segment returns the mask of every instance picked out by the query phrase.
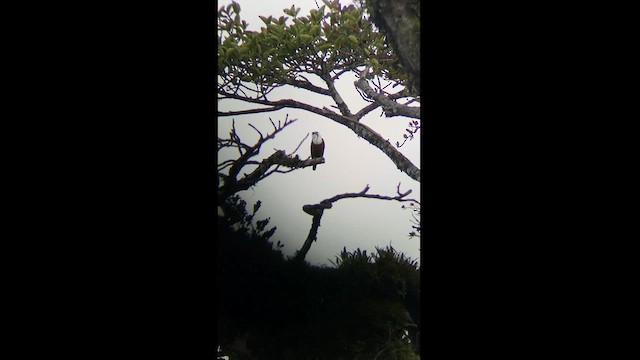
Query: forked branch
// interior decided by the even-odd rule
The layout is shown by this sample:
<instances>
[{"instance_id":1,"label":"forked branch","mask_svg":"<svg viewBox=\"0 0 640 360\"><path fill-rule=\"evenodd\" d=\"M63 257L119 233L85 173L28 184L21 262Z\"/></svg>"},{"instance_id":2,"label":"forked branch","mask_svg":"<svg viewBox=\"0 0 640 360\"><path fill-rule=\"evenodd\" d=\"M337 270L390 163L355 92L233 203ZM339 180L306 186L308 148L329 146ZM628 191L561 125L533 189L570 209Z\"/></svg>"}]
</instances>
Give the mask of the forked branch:
<instances>
[{"instance_id":1,"label":"forked branch","mask_svg":"<svg viewBox=\"0 0 640 360\"><path fill-rule=\"evenodd\" d=\"M355 193L346 193L337 195L328 199L322 200L319 204L304 205L302 210L306 213L313 216L312 225L307 238L301 249L295 255L294 260L303 261L313 242L317 240L317 233L324 210L333 208L333 203L339 200L347 198L370 198L384 200L389 200L403 202L409 202L420 203L416 200L411 198L405 198L413 191L408 189L405 193L400 192L400 182L397 188L397 196L388 196L373 194L367 194L369 188L368 184L361 192Z\"/></svg>"}]
</instances>

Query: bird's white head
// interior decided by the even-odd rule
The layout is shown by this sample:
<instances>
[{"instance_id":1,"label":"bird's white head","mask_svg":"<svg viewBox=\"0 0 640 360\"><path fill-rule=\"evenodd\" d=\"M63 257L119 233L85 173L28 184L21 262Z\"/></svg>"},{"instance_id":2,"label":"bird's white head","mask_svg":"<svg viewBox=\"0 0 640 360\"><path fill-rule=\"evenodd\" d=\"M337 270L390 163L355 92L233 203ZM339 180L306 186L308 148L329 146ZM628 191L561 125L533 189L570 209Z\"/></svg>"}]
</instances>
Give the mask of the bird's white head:
<instances>
[{"instance_id":1,"label":"bird's white head","mask_svg":"<svg viewBox=\"0 0 640 360\"><path fill-rule=\"evenodd\" d=\"M312 142L315 144L320 144L322 142L322 138L319 132L315 131L313 132L312 133Z\"/></svg>"}]
</instances>

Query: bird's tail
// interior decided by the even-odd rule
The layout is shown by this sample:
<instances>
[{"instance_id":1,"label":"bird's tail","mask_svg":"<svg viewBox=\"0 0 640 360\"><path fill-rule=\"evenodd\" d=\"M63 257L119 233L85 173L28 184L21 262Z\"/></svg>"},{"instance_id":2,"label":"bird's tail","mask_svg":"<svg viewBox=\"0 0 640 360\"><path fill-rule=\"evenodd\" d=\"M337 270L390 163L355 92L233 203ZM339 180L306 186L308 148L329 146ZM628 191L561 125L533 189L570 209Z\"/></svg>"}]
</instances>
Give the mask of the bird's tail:
<instances>
[{"instance_id":1,"label":"bird's tail","mask_svg":"<svg viewBox=\"0 0 640 360\"><path fill-rule=\"evenodd\" d=\"M315 172L316 168L316 165L313 165L313 169Z\"/></svg>"}]
</instances>

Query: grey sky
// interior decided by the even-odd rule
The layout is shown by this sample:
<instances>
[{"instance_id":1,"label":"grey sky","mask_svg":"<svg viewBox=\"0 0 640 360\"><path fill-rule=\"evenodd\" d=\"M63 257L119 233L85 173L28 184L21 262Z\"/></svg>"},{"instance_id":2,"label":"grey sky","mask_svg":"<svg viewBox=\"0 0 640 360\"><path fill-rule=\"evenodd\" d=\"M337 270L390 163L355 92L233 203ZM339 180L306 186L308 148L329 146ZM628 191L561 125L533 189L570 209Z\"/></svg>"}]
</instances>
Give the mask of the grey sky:
<instances>
[{"instance_id":1,"label":"grey sky","mask_svg":"<svg viewBox=\"0 0 640 360\"><path fill-rule=\"evenodd\" d=\"M274 174L258 183L254 188L239 193L251 208L256 201L261 200L262 204L257 219L271 218L269 225L279 227L271 240L284 242L283 254L292 255L303 246L311 225L312 217L301 210L304 204L314 204L338 194L362 191L369 183L369 193L391 196L396 195L396 187L401 181L401 191L414 190L408 197L420 199L420 183L400 171L386 155L345 127L326 118L299 109L282 109L274 112L218 118L218 136L227 138L234 118L240 138L247 144L255 144L259 135L246 124L250 123L264 133L274 130L269 120L284 122L286 114L297 122L287 127L272 140L266 142L256 160L260 161L278 149L292 152L305 136L310 134L297 153L303 160L310 155L311 131L319 131L326 143L324 156L326 163L318 165L316 172L309 167L286 174ZM338 200L332 208L324 212L317 237L306 257L310 263L330 265L345 245L349 251L359 248L371 253L378 247L389 245L415 259L420 257L418 238L409 239L408 234L411 230L411 211L401 209L402 202L358 198ZM307 15L310 9L316 8L316 0L264 1L239 0L241 17L248 22L250 30L257 30L264 25L258 16L286 16L281 10L292 5L302 8L298 16ZM360 120L393 143L401 140L410 119L401 117L388 118L380 117L381 110L377 109ZM269 100L292 98L319 107L336 105L330 98L304 90L288 87L275 89L270 95ZM359 95L353 85L354 75L341 77L335 85L353 114L368 104ZM416 165L420 167L419 136L398 149ZM233 100L218 101L219 112L261 107ZM237 156L237 152L220 152L219 162ZM219 6L230 4L230 2L219 2ZM327 85L308 79L320 86Z\"/></svg>"}]
</instances>

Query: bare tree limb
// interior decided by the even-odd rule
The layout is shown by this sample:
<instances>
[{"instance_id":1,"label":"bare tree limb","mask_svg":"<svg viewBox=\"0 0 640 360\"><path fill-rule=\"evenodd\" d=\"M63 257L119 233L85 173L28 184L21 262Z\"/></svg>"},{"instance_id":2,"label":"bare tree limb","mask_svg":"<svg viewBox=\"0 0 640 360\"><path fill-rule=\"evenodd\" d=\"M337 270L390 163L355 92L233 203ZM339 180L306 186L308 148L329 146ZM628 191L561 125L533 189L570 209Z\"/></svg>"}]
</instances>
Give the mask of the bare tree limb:
<instances>
[{"instance_id":1,"label":"bare tree limb","mask_svg":"<svg viewBox=\"0 0 640 360\"><path fill-rule=\"evenodd\" d=\"M287 126L298 120L289 120L288 115L283 125L279 123L277 127L270 118L270 120L274 127L274 132L265 136L256 128L250 124L259 134L260 138L254 146L249 146L241 142L240 138L237 134L234 121L232 125L232 130L230 134L230 139L218 139L218 143L227 146L225 147L233 146L237 147L240 153L239 158L231 161L229 172L227 176L223 178L224 184L218 187L218 195L221 200L234 193L241 190L247 189L265 176L266 172L271 165L264 168L265 160L259 163L254 161L249 160L258 154L261 147L265 142L273 138ZM241 180L238 180L238 175L243 167L250 164L257 164L258 168ZM229 166L229 160L218 165L218 173ZM241 149L245 149L244 154ZM260 173L256 171L264 170Z\"/></svg>"},{"instance_id":2,"label":"bare tree limb","mask_svg":"<svg viewBox=\"0 0 640 360\"><path fill-rule=\"evenodd\" d=\"M218 165L218 171L223 170L228 167L232 165L236 161L232 159L231 160L227 160L219 164Z\"/></svg>"},{"instance_id":3,"label":"bare tree limb","mask_svg":"<svg viewBox=\"0 0 640 360\"><path fill-rule=\"evenodd\" d=\"M387 196L372 194L367 194L369 188L368 184L360 193L348 193L340 194L328 199L322 200L319 204L304 205L302 210L306 213L313 216L312 225L307 238L301 249L296 254L294 257L295 260L302 261L305 257L311 246L312 242L317 240L317 233L324 210L333 208L333 203L339 200L347 198L370 198L384 200L393 200L401 202L419 202L414 199L405 199L410 193L411 195L412 190L408 190L402 194L400 191L400 184L399 182L397 189L398 196Z\"/></svg>"},{"instance_id":4,"label":"bare tree limb","mask_svg":"<svg viewBox=\"0 0 640 360\"><path fill-rule=\"evenodd\" d=\"M301 77L305 79L304 81L292 79L290 78L285 78L283 79L286 84L311 91L319 94L326 95L331 95L330 90L322 88L319 87L314 85L304 77L300 76Z\"/></svg>"},{"instance_id":5,"label":"bare tree limb","mask_svg":"<svg viewBox=\"0 0 640 360\"><path fill-rule=\"evenodd\" d=\"M334 81L329 74L323 74L322 78L323 78L329 89L329 93L332 98L336 104L341 114L348 117L352 116L351 112L347 105L342 98L336 88Z\"/></svg>"},{"instance_id":6,"label":"bare tree limb","mask_svg":"<svg viewBox=\"0 0 640 360\"><path fill-rule=\"evenodd\" d=\"M295 149L294 151L289 154L289 155L293 155L297 151L307 138L308 138L309 134L307 132L307 135L306 135Z\"/></svg>"},{"instance_id":7,"label":"bare tree limb","mask_svg":"<svg viewBox=\"0 0 640 360\"><path fill-rule=\"evenodd\" d=\"M260 139L263 139L264 137L262 133L253 125L249 123L248 125L253 128L257 133L258 131L258 133L260 137Z\"/></svg>"},{"instance_id":8,"label":"bare tree limb","mask_svg":"<svg viewBox=\"0 0 640 360\"><path fill-rule=\"evenodd\" d=\"M400 170L404 172L413 179L420 182L420 169L401 153L388 141L372 129L365 125L349 117L334 112L328 109L320 109L316 107L290 99L274 101L270 101L258 99L246 98L228 93L224 93L227 97L241 100L252 103L267 105L281 105L284 107L302 109L328 118L351 129L355 133L379 149L389 157Z\"/></svg>"},{"instance_id":9,"label":"bare tree limb","mask_svg":"<svg viewBox=\"0 0 640 360\"><path fill-rule=\"evenodd\" d=\"M394 101L387 96L373 90L369 85L366 78L369 69L367 66L360 74L360 78L354 82L354 85L365 93L370 98L374 100L382 106L387 117L400 116L404 116L417 119L420 119L420 107L412 107L400 104Z\"/></svg>"},{"instance_id":10,"label":"bare tree limb","mask_svg":"<svg viewBox=\"0 0 640 360\"><path fill-rule=\"evenodd\" d=\"M339 71L335 74L332 77L333 80L337 80L343 73L350 71L352 71L352 68L345 68Z\"/></svg>"},{"instance_id":11,"label":"bare tree limb","mask_svg":"<svg viewBox=\"0 0 640 360\"><path fill-rule=\"evenodd\" d=\"M380 104L376 102L372 102L372 103L363 108L354 115L355 119L359 120L370 112L381 106ZM408 95L406 89L404 89L399 92L394 94L388 95L389 99L395 100L403 97L407 97ZM411 100L414 101L415 99Z\"/></svg>"},{"instance_id":12,"label":"bare tree limb","mask_svg":"<svg viewBox=\"0 0 640 360\"><path fill-rule=\"evenodd\" d=\"M282 106L275 106L275 107L259 109L254 109L238 111L221 112L217 112L217 117L231 116L249 114L259 113L266 112L276 111L284 107Z\"/></svg>"},{"instance_id":13,"label":"bare tree limb","mask_svg":"<svg viewBox=\"0 0 640 360\"><path fill-rule=\"evenodd\" d=\"M218 187L218 198L220 202L227 197L237 192L248 189L259 181L276 172L284 173L288 172L277 171L278 167L282 166L294 169L302 168L325 163L325 158L318 158L302 160L296 155L295 157L287 156L283 150L278 150L267 158L258 163L258 167L252 172L239 179L232 178L226 181L224 185ZM275 170L269 171L270 168L275 165L277 166ZM246 165L246 161L242 164Z\"/></svg>"}]
</instances>

